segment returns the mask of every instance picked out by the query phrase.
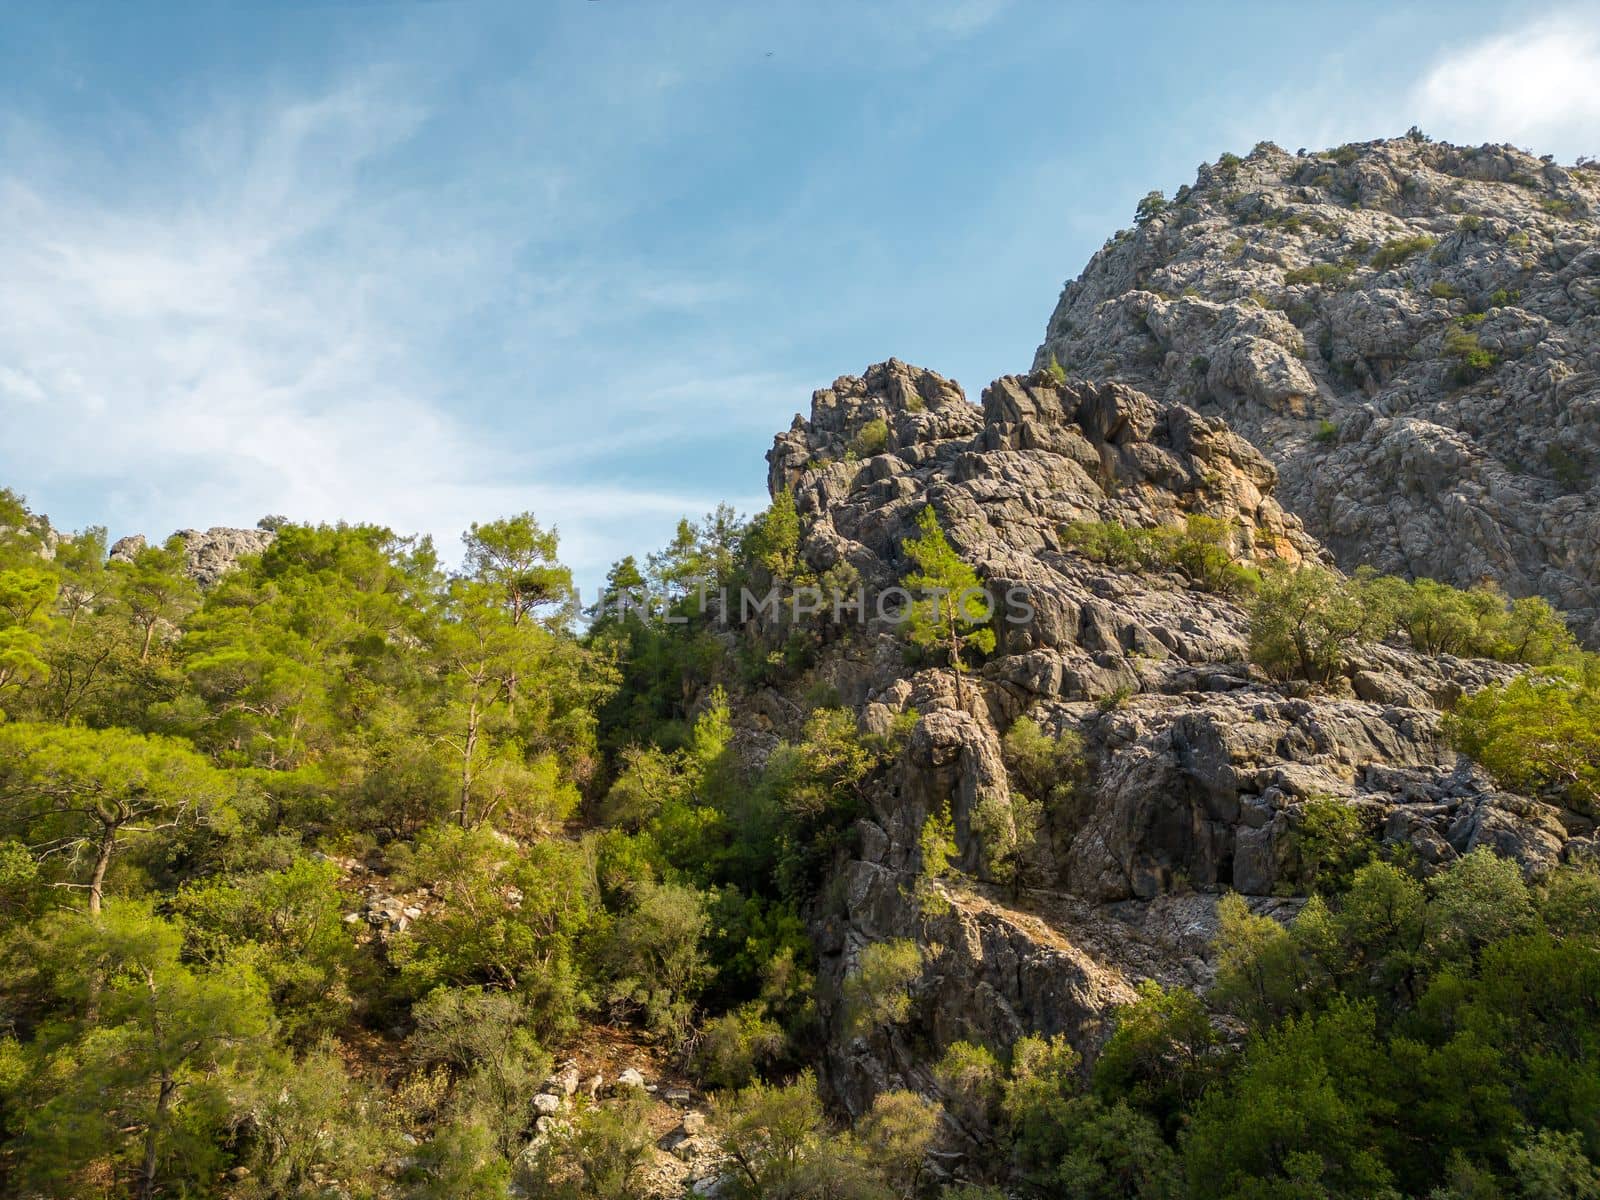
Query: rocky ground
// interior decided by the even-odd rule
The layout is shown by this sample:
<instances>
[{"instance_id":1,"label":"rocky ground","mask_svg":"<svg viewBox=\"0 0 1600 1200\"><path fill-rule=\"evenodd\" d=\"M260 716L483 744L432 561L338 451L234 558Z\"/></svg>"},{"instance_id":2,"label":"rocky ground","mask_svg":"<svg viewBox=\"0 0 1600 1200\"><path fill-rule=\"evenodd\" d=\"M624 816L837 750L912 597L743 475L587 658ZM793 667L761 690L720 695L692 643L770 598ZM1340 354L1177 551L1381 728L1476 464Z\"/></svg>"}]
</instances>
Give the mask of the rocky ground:
<instances>
[{"instance_id":1,"label":"rocky ground","mask_svg":"<svg viewBox=\"0 0 1600 1200\"><path fill-rule=\"evenodd\" d=\"M1491 578L1516 595L1540 593L1571 614L1587 642L1600 639L1600 163L1566 167L1508 146L1460 147L1405 137L1307 154L1262 143L1247 157L1202 166L1195 181L1110 240L1061 295L1033 365L1129 383L1159 400L1223 416L1280 468L1279 500L1349 568L1365 562L1381 570L1468 584Z\"/></svg>"}]
</instances>

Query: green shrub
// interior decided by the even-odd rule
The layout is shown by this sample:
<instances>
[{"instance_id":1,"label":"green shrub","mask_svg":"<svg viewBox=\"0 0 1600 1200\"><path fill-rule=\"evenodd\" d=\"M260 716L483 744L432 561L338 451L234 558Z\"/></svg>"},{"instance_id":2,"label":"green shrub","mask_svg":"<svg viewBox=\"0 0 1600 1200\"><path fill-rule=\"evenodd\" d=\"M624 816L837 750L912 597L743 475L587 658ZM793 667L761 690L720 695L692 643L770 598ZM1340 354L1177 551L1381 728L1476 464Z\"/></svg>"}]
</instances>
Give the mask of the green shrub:
<instances>
[{"instance_id":1,"label":"green shrub","mask_svg":"<svg viewBox=\"0 0 1600 1200\"><path fill-rule=\"evenodd\" d=\"M1457 223L1458 230L1469 233L1477 231L1483 225L1483 218L1475 213L1461 216Z\"/></svg>"},{"instance_id":2,"label":"green shrub","mask_svg":"<svg viewBox=\"0 0 1600 1200\"><path fill-rule=\"evenodd\" d=\"M1325 568L1306 563L1297 567L1277 566L1262 573L1249 613L1249 646L1251 659L1273 677L1285 679L1299 678L1314 683L1327 683L1340 672L1347 649L1382 632L1380 620L1353 582Z\"/></svg>"},{"instance_id":3,"label":"green shrub","mask_svg":"<svg viewBox=\"0 0 1600 1200\"><path fill-rule=\"evenodd\" d=\"M1392 239L1383 243L1378 249L1372 260L1371 265L1374 269L1382 271L1400 265L1417 253L1432 248L1435 244L1435 239L1427 235L1417 235L1409 237Z\"/></svg>"},{"instance_id":4,"label":"green shrub","mask_svg":"<svg viewBox=\"0 0 1600 1200\"><path fill-rule=\"evenodd\" d=\"M1313 440L1322 445L1330 445L1336 443L1338 438L1338 426L1329 420L1324 419L1319 422L1317 430L1313 435Z\"/></svg>"},{"instance_id":5,"label":"green shrub","mask_svg":"<svg viewBox=\"0 0 1600 1200\"><path fill-rule=\"evenodd\" d=\"M1165 989L1151 979L1138 985L1138 998L1116 1010L1115 1030L1094 1065L1093 1080L1094 1093L1108 1105L1124 1099L1153 1114L1170 1134L1181 1128L1184 1110L1198 1098L1220 1065L1212 1054L1220 1039L1205 1003L1193 991L1180 987Z\"/></svg>"},{"instance_id":6,"label":"green shrub","mask_svg":"<svg viewBox=\"0 0 1600 1200\"><path fill-rule=\"evenodd\" d=\"M959 1040L950 1045L933 1071L949 1111L972 1127L983 1128L992 1122L999 1101L1002 1072L996 1057L987 1047Z\"/></svg>"},{"instance_id":7,"label":"green shrub","mask_svg":"<svg viewBox=\"0 0 1600 1200\"><path fill-rule=\"evenodd\" d=\"M1451 379L1458 384L1469 384L1493 370L1498 364L1498 356L1492 351L1482 346L1476 333L1461 329L1451 329L1446 335L1443 349L1445 353L1455 360L1450 373Z\"/></svg>"},{"instance_id":8,"label":"green shrub","mask_svg":"<svg viewBox=\"0 0 1600 1200\"><path fill-rule=\"evenodd\" d=\"M850 447L859 457L869 457L883 452L887 445L889 433L887 422L882 418L874 418L861 426L852 442Z\"/></svg>"},{"instance_id":9,"label":"green shrub","mask_svg":"<svg viewBox=\"0 0 1600 1200\"><path fill-rule=\"evenodd\" d=\"M922 975L921 950L913 940L901 939L869 944L861 950L857 966L844 978L843 993L846 1026L854 1036L864 1036L878 1029L905 1023L911 1015L912 1003L911 987Z\"/></svg>"},{"instance_id":10,"label":"green shrub","mask_svg":"<svg viewBox=\"0 0 1600 1200\"><path fill-rule=\"evenodd\" d=\"M1425 577L1410 581L1391 576L1358 578L1362 599L1384 631L1402 631L1420 653L1490 658L1539 666L1572 661L1578 649L1562 617L1541 597L1528 597L1510 601L1493 586L1479 585L1463 590Z\"/></svg>"},{"instance_id":11,"label":"green shrub","mask_svg":"<svg viewBox=\"0 0 1600 1200\"><path fill-rule=\"evenodd\" d=\"M1355 872L1372 854L1374 841L1360 810L1345 802L1331 798L1315 797L1305 802L1301 809L1299 826L1294 841L1300 883L1307 889L1322 892L1342 892L1348 888Z\"/></svg>"},{"instance_id":12,"label":"green shrub","mask_svg":"<svg viewBox=\"0 0 1600 1200\"><path fill-rule=\"evenodd\" d=\"M1347 261L1336 263L1317 263L1287 271L1284 277L1284 282L1289 285L1313 284L1330 288L1343 287L1349 282L1355 271L1355 265Z\"/></svg>"},{"instance_id":13,"label":"green shrub","mask_svg":"<svg viewBox=\"0 0 1600 1200\"><path fill-rule=\"evenodd\" d=\"M1061 530L1063 541L1090 559L1123 570L1144 572L1179 571L1202 588L1222 594L1243 594L1254 585L1254 572L1235 560L1231 551L1232 528L1226 521L1198 514L1189 514L1182 526L1127 527L1113 521L1072 522Z\"/></svg>"},{"instance_id":14,"label":"green shrub","mask_svg":"<svg viewBox=\"0 0 1600 1200\"><path fill-rule=\"evenodd\" d=\"M694 1051L692 1063L696 1079L704 1086L712 1088L743 1088L754 1082L765 1066L780 1057L785 1047L785 1037L782 1027L768 1016L765 1004L759 1001L751 1001L710 1020L702 1029Z\"/></svg>"},{"instance_id":15,"label":"green shrub","mask_svg":"<svg viewBox=\"0 0 1600 1200\"><path fill-rule=\"evenodd\" d=\"M979 869L981 877L990 882L1020 887L1025 880L1025 863L1040 837L1043 820L1042 804L1021 794L1005 795L991 792L981 796L973 807L970 818L971 831L979 845Z\"/></svg>"},{"instance_id":16,"label":"green shrub","mask_svg":"<svg viewBox=\"0 0 1600 1200\"><path fill-rule=\"evenodd\" d=\"M1507 683L1494 684L1462 700L1447 720L1446 729L1457 747L1488 770L1502 785L1515 790L1554 795L1570 806L1600 816L1600 672L1591 661L1587 671L1555 670L1521 676Z\"/></svg>"}]
</instances>

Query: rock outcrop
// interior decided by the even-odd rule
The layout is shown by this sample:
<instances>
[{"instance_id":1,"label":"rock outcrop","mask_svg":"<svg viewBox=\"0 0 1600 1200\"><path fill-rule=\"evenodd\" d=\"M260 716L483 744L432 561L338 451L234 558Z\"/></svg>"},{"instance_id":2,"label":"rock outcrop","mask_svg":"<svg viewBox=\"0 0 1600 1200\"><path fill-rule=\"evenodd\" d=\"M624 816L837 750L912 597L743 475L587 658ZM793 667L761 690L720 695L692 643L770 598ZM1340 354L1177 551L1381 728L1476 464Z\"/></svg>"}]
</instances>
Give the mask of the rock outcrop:
<instances>
[{"instance_id":1,"label":"rock outcrop","mask_svg":"<svg viewBox=\"0 0 1600 1200\"><path fill-rule=\"evenodd\" d=\"M1422 656L1397 643L1362 648L1330 688L1274 683L1247 662L1247 618L1239 604L1173 575L1131 574L1091 562L1062 539L1067 522L1111 519L1133 527L1176 523L1189 513L1216 517L1233 530L1232 555L1244 562L1319 560L1325 551L1275 499L1277 470L1218 418L1118 383L1060 382L1044 371L995 381L976 407L941 376L892 361L815 393L812 420L797 419L769 453L772 487L791 490L802 522L805 565L820 577L858 579L869 598L895 586L908 569L902 546L926 505L993 595L1018 597L1017 611L999 608L999 645L958 700L948 669L907 670L895 614L868 602L859 627L839 628L814 671L875 733L888 733L899 715L916 711L915 727L857 831L855 855L838 865L837 908L817 928L836 1032L841 984L869 942L910 937L925 948L914 1026L836 1039L827 1058L826 1082L848 1110L859 1112L886 1086L933 1087L927 1064L957 1038L1005 1044L1024 1032L1063 1033L1089 1055L1108 1031L1108 1015L1141 978L1205 987L1217 895L1236 889L1260 911L1291 915L1303 890L1296 835L1310 804L1330 799L1350 807L1373 837L1409 845L1426 871L1484 845L1517 859L1531 875L1594 848L1594 823L1582 815L1500 790L1441 737L1442 705L1517 669L1501 663ZM985 884L981 813L1016 814L1021 789L1003 749L1003 734L1025 714L1051 734L1081 738L1088 779L1051 799L1018 888ZM929 814L950 812L971 885L920 883L919 837Z\"/></svg>"},{"instance_id":2,"label":"rock outcrop","mask_svg":"<svg viewBox=\"0 0 1600 1200\"><path fill-rule=\"evenodd\" d=\"M181 541L184 553L186 573L203 587L209 587L235 567L241 558L263 552L272 542L274 534L266 530L213 527L204 531L191 529L179 530L173 536ZM148 545L146 538L138 534L120 538L110 549L109 556L112 560L129 561Z\"/></svg>"},{"instance_id":3,"label":"rock outcrop","mask_svg":"<svg viewBox=\"0 0 1600 1200\"><path fill-rule=\"evenodd\" d=\"M1221 417L1268 455L1282 474L1279 497L1349 570L1358 564L1465 585L1492 578L1514 595L1542 594L1571 614L1583 639L1600 645L1600 187L1600 164L1565 167L1508 146L1459 147L1407 137L1294 155L1264 142L1247 157L1209 164L1165 206L1147 205L1139 226L1115 235L1061 295L1033 365L1126 382L1160 400Z\"/></svg>"}]
</instances>

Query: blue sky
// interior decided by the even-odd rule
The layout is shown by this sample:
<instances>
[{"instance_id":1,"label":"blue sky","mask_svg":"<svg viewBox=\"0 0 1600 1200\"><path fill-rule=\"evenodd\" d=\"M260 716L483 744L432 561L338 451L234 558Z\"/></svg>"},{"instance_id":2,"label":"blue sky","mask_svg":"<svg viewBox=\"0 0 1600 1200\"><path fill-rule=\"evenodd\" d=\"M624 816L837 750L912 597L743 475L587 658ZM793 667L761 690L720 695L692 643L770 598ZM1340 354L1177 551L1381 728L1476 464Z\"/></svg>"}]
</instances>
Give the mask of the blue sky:
<instances>
[{"instance_id":1,"label":"blue sky","mask_svg":"<svg viewBox=\"0 0 1600 1200\"><path fill-rule=\"evenodd\" d=\"M1600 5L1242 5L1098 6L971 0L836 4L283 0L176 4L68 1L6 6L0 36L0 478L65 527L104 522L113 534L254 521L268 511L310 520L367 519L434 533L449 556L466 523L528 508L561 528L566 556L590 586L614 557L659 546L677 517L729 500L748 512L764 503L764 450L818 386L891 355L938 369L976 393L994 376L1026 367L1059 290L1148 190L1192 181L1197 163L1268 137L1292 150L1423 129L1458 141L1508 140L1568 160L1600 150Z\"/></svg>"}]
</instances>

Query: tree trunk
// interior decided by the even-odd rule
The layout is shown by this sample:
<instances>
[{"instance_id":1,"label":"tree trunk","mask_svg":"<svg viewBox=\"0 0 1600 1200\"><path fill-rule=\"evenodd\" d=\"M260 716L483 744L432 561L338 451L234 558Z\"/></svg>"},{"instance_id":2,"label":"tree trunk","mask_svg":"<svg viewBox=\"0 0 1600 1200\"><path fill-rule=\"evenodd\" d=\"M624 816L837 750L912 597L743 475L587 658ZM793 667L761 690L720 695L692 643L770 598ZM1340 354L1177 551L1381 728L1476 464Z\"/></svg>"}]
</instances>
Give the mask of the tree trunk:
<instances>
[{"instance_id":1,"label":"tree trunk","mask_svg":"<svg viewBox=\"0 0 1600 1200\"><path fill-rule=\"evenodd\" d=\"M145 625L140 657L139 661L142 665L147 662L153 639L154 620Z\"/></svg>"},{"instance_id":2,"label":"tree trunk","mask_svg":"<svg viewBox=\"0 0 1600 1200\"><path fill-rule=\"evenodd\" d=\"M155 1195L156 1177L158 1158L158 1141L172 1094L176 1085L170 1078L163 1078L160 1084L156 1109L145 1135L144 1157L135 1191L135 1200L148 1200Z\"/></svg>"},{"instance_id":3,"label":"tree trunk","mask_svg":"<svg viewBox=\"0 0 1600 1200\"><path fill-rule=\"evenodd\" d=\"M113 824L105 824L97 850L96 858L89 885L88 911L91 916L99 915L102 909L103 881L114 850L117 826Z\"/></svg>"},{"instance_id":4,"label":"tree trunk","mask_svg":"<svg viewBox=\"0 0 1600 1200\"><path fill-rule=\"evenodd\" d=\"M479 718L477 701L475 697L469 708L467 736L464 744L459 803L457 814L458 825L463 829L467 828L472 780L472 771L471 766L475 750L478 733Z\"/></svg>"},{"instance_id":5,"label":"tree trunk","mask_svg":"<svg viewBox=\"0 0 1600 1200\"><path fill-rule=\"evenodd\" d=\"M948 625L949 631L949 653L954 674L957 705L965 711L965 697L959 653L960 649L960 641L957 633L954 608L951 608Z\"/></svg>"}]
</instances>

